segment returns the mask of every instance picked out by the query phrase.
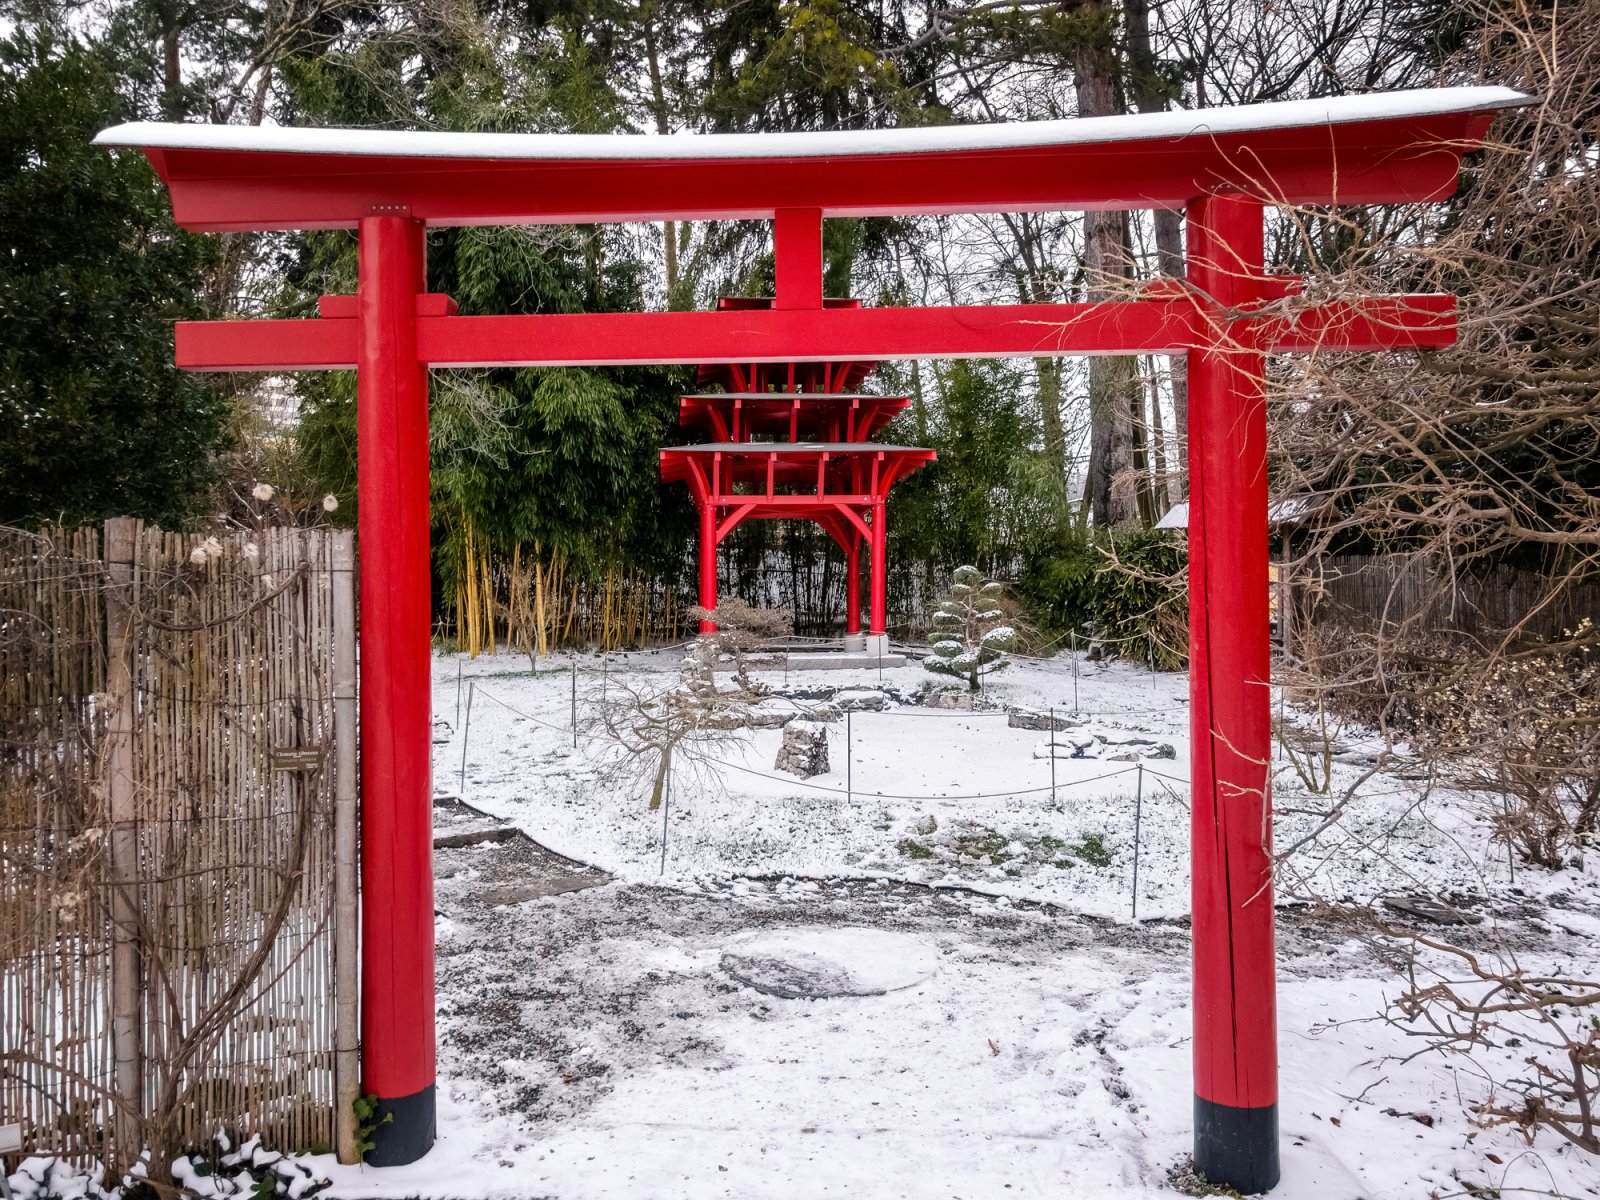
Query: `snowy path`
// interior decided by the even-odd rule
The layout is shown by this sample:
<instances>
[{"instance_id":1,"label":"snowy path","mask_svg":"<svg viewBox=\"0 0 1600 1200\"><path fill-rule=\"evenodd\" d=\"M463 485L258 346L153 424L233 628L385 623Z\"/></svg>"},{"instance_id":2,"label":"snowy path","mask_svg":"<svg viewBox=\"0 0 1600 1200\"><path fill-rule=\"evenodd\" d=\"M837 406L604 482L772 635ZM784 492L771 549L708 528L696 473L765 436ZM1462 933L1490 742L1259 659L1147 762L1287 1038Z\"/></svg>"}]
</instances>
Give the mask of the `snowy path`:
<instances>
[{"instance_id":1,"label":"snowy path","mask_svg":"<svg viewBox=\"0 0 1600 1200\"><path fill-rule=\"evenodd\" d=\"M337 1196L673 1200L837 1197L927 1198L1173 1196L1167 1176L1187 1152L1190 1116L1186 929L1182 922L1116 923L1003 899L875 881L739 880L693 890L616 882L506 906L483 901L507 880L538 881L542 852L524 842L440 851L441 1132L435 1152L404 1172L334 1170ZM1324 1022L1364 1018L1377 1008L1382 972L1362 948L1305 914L1284 913L1282 949L1284 1200L1395 1200L1461 1191L1453 1172L1476 1184L1550 1180L1507 1132L1476 1133L1465 1123L1446 1064L1430 1059L1400 1069L1380 1058L1412 1049L1394 1032L1366 1022L1323 1030ZM934 963L926 980L882 995L786 1001L739 984L722 960L757 936L825 947L833 932L885 930ZM1551 937L1530 924L1519 932L1530 951L1550 947ZM1550 1168L1569 1180L1587 1166L1550 1153Z\"/></svg>"}]
</instances>

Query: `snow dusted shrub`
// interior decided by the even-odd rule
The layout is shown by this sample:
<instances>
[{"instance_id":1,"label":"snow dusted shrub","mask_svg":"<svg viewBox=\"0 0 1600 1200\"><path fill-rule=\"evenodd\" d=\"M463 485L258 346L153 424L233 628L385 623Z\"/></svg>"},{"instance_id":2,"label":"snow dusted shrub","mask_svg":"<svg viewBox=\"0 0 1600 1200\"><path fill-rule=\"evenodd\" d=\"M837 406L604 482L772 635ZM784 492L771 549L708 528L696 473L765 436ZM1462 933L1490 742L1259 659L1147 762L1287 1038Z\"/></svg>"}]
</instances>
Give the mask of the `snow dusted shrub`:
<instances>
[{"instance_id":1,"label":"snow dusted shrub","mask_svg":"<svg viewBox=\"0 0 1600 1200\"><path fill-rule=\"evenodd\" d=\"M929 672L965 679L970 690L977 691L982 678L1007 666L1007 653L1016 650L1019 638L1016 610L1006 597L1002 583L987 579L975 566L963 565L955 569L950 587L931 615L935 639L923 664Z\"/></svg>"},{"instance_id":2,"label":"snow dusted shrub","mask_svg":"<svg viewBox=\"0 0 1600 1200\"><path fill-rule=\"evenodd\" d=\"M765 649L771 640L790 636L793 632L793 615L789 610L760 608L736 597L724 598L713 610L696 605L689 612L690 618L697 621L709 620L717 627L713 632L702 634L699 640L713 652L713 660L725 655L732 659L740 685L748 689L752 687L748 676L747 655Z\"/></svg>"}]
</instances>

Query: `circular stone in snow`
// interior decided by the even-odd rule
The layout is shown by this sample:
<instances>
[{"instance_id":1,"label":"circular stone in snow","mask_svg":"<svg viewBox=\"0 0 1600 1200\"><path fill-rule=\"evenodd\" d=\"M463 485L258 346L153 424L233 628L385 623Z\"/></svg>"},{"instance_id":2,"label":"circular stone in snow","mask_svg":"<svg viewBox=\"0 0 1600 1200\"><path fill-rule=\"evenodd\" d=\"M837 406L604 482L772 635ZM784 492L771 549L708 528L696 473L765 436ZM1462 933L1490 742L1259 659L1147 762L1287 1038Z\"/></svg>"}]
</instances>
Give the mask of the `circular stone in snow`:
<instances>
[{"instance_id":1,"label":"circular stone in snow","mask_svg":"<svg viewBox=\"0 0 1600 1200\"><path fill-rule=\"evenodd\" d=\"M913 986L930 977L938 967L937 949L915 936L885 930L809 926L764 932L743 938L722 955L721 967L736 980L763 993L780 998L820 998L879 995Z\"/></svg>"}]
</instances>

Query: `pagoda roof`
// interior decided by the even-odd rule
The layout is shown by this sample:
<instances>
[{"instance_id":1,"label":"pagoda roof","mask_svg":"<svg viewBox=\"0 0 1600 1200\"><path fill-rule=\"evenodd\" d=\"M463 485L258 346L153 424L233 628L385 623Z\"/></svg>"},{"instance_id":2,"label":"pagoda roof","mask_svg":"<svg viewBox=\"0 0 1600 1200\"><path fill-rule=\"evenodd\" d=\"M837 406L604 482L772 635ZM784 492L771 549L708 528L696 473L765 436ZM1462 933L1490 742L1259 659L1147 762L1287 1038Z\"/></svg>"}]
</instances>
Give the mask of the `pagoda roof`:
<instances>
[{"instance_id":1,"label":"pagoda roof","mask_svg":"<svg viewBox=\"0 0 1600 1200\"><path fill-rule=\"evenodd\" d=\"M680 397L679 425L699 425L734 441L747 440L750 433L787 435L797 442L833 431L849 442L865 442L889 424L897 414L910 405L910 398L854 393L806 392L710 393Z\"/></svg>"}]
</instances>

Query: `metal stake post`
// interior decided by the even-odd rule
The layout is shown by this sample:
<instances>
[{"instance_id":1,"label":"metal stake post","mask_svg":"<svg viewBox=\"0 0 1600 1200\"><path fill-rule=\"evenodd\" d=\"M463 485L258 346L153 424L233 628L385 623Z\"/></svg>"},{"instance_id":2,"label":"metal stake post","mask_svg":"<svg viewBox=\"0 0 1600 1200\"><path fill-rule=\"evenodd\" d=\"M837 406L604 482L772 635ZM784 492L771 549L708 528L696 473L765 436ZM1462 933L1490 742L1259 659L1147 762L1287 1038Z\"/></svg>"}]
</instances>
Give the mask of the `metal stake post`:
<instances>
[{"instance_id":1,"label":"metal stake post","mask_svg":"<svg viewBox=\"0 0 1600 1200\"><path fill-rule=\"evenodd\" d=\"M1137 920L1138 883L1139 869L1142 798L1142 762L1136 767L1136 794L1132 890L1132 918Z\"/></svg>"},{"instance_id":2,"label":"metal stake post","mask_svg":"<svg viewBox=\"0 0 1600 1200\"><path fill-rule=\"evenodd\" d=\"M847 788L847 803L853 803L853 778L852 774L853 756L852 711L847 709L845 714L846 718L847 741L846 760Z\"/></svg>"},{"instance_id":3,"label":"metal stake post","mask_svg":"<svg viewBox=\"0 0 1600 1200\"><path fill-rule=\"evenodd\" d=\"M661 856L659 874L664 876L667 857L669 829L668 820L670 809L672 775L671 754L669 749L666 753L665 775L663 801L663 820Z\"/></svg>"},{"instance_id":4,"label":"metal stake post","mask_svg":"<svg viewBox=\"0 0 1600 1200\"><path fill-rule=\"evenodd\" d=\"M463 740L458 791L459 797L464 800L465 788L465 773L468 749L468 741L470 733L470 717L475 686L475 680L468 685L465 725L463 725Z\"/></svg>"},{"instance_id":5,"label":"metal stake post","mask_svg":"<svg viewBox=\"0 0 1600 1200\"><path fill-rule=\"evenodd\" d=\"M1079 700L1079 668L1075 630L1069 634L1071 641L1071 651L1073 686L1073 709L1074 713L1081 711Z\"/></svg>"},{"instance_id":6,"label":"metal stake post","mask_svg":"<svg viewBox=\"0 0 1600 1200\"><path fill-rule=\"evenodd\" d=\"M573 746L576 750L578 743L576 669L576 657L574 652L570 661L571 671L571 725Z\"/></svg>"},{"instance_id":7,"label":"metal stake post","mask_svg":"<svg viewBox=\"0 0 1600 1200\"><path fill-rule=\"evenodd\" d=\"M1053 808L1057 803L1056 751L1056 742L1055 738L1056 728L1055 711L1052 707L1049 711L1049 750L1051 785L1051 799Z\"/></svg>"}]
</instances>

